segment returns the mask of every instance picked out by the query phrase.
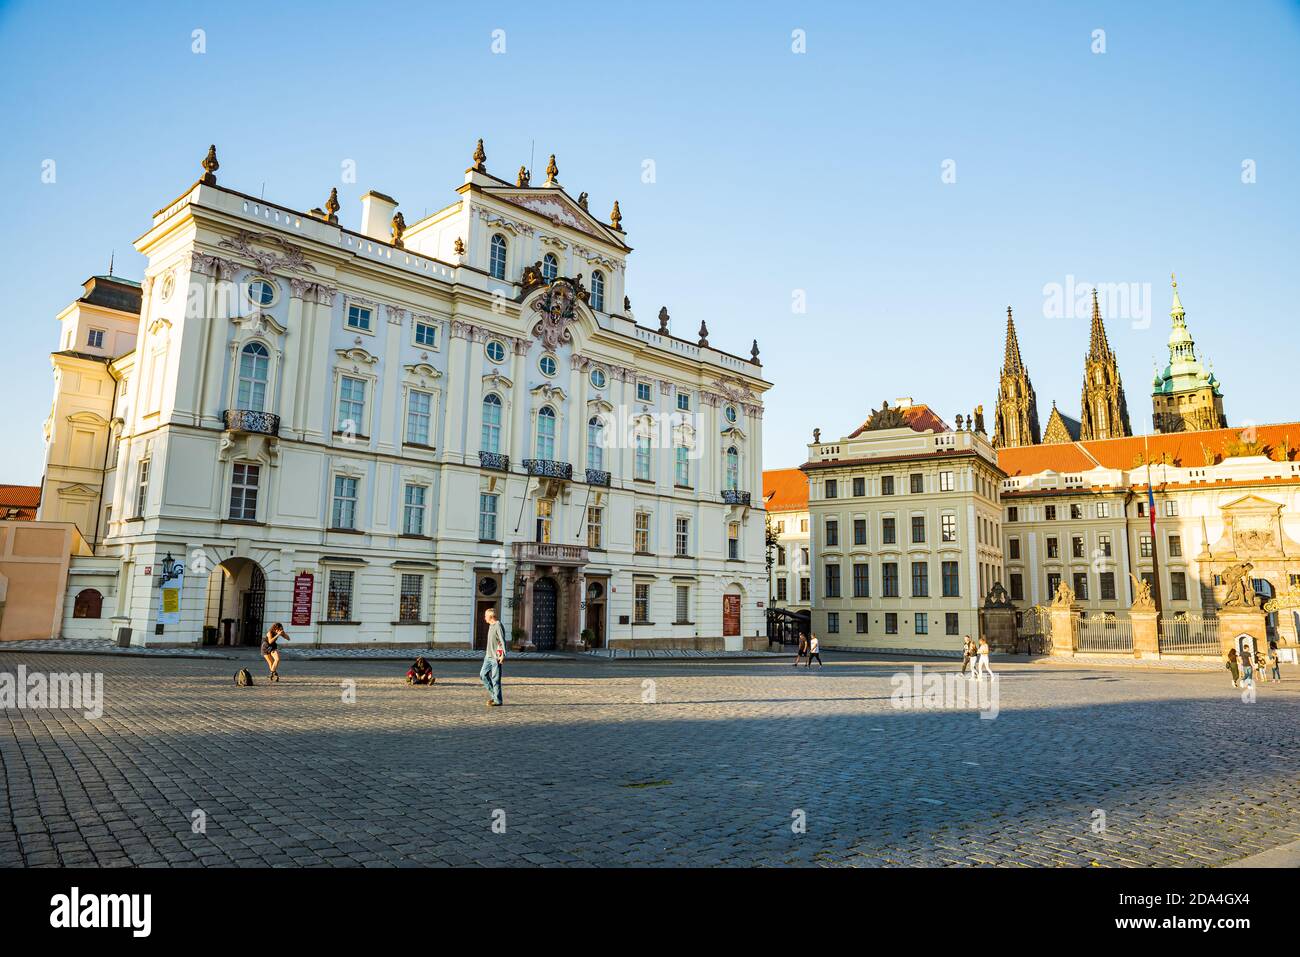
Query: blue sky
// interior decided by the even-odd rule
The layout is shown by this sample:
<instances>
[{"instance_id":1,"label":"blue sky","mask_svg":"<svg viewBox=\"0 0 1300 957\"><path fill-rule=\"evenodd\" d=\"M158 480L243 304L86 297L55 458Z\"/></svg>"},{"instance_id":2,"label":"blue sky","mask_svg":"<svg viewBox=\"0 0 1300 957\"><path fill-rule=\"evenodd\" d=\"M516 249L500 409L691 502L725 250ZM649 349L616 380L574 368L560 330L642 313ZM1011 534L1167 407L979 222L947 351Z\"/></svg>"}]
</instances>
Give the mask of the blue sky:
<instances>
[{"instance_id":1,"label":"blue sky","mask_svg":"<svg viewBox=\"0 0 1300 957\"><path fill-rule=\"evenodd\" d=\"M0 236L0 286L8 310L0 369L9 412L0 435L0 482L38 482L57 314L116 250L117 274L139 279L144 260L130 247L156 209L192 183L208 143L219 144L222 184L304 210L339 186L345 224L357 225L360 195L371 187L398 197L409 221L452 200L477 136L486 139L490 170L505 175L556 152L563 183L602 213L619 198L630 243L629 294L643 324L667 304L677 333L688 337L707 319L713 344L744 355L757 336L772 389L765 421L766 466L799 465L814 426L838 437L883 400L910 394L949 419L981 402L992 415L1007 304L1013 305L1044 423L1052 402L1077 415L1088 319L1049 317L1048 284L1133 284L1153 297L1151 316L1107 317L1137 430L1149 430L1152 362L1166 359L1170 270L1176 270L1190 328L1223 383L1231 423L1293 420L1300 198L1300 4L1255 0L1239 3L494 4L489 12L464 4L5 4L0 7L0 105L6 120L0 166L7 226ZM343 161L356 161L357 183L339 183ZM494 29L505 30L506 54L491 53ZM56 160L56 183L41 183L44 160ZM806 53L791 52L793 30L806 31ZM193 53L193 30L205 30L206 53ZM655 183L642 183L644 160L655 161ZM1254 161L1255 183L1242 183L1244 162ZM1105 53L1093 53L1095 30L1104 30ZM791 310L797 289L806 297L806 313Z\"/></svg>"}]
</instances>

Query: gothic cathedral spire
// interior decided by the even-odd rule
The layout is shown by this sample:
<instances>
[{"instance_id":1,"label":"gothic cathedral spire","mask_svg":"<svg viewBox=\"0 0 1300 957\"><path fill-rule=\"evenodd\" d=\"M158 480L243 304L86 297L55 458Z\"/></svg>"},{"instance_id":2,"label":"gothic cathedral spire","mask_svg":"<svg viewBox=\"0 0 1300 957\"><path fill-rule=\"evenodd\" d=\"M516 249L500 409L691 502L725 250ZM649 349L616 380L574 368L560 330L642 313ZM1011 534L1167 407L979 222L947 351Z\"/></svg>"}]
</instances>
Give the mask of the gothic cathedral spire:
<instances>
[{"instance_id":1,"label":"gothic cathedral spire","mask_svg":"<svg viewBox=\"0 0 1300 957\"><path fill-rule=\"evenodd\" d=\"M995 429L993 445L999 448L1041 443L1035 393L1021 355L1011 310L1008 306L1005 351L995 415Z\"/></svg>"},{"instance_id":2,"label":"gothic cathedral spire","mask_svg":"<svg viewBox=\"0 0 1300 957\"><path fill-rule=\"evenodd\" d=\"M1109 346L1095 288L1093 294L1090 346L1085 362L1080 421L1080 439L1087 441L1131 436L1132 432L1125 398L1116 357Z\"/></svg>"}]
</instances>

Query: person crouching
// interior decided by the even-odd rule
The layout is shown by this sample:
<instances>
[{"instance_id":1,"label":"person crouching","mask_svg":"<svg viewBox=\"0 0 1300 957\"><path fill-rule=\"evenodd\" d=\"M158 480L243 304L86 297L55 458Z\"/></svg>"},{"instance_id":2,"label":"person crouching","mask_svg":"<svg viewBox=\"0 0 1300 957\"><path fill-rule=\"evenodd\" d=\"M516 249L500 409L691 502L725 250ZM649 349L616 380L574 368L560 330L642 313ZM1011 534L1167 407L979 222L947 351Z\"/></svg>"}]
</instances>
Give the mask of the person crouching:
<instances>
[{"instance_id":1,"label":"person crouching","mask_svg":"<svg viewBox=\"0 0 1300 957\"><path fill-rule=\"evenodd\" d=\"M416 658L413 664L407 673L407 683L411 685L421 685L432 686L436 681L431 667L424 657L420 656Z\"/></svg>"}]
</instances>

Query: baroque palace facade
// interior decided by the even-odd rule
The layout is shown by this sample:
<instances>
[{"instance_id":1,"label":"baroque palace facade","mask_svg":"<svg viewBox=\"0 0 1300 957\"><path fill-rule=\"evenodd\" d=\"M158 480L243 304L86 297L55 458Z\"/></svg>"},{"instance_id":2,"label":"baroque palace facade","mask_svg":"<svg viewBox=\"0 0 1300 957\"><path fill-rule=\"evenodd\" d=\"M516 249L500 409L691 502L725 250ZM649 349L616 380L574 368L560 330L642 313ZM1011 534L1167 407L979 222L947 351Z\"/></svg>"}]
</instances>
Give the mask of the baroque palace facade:
<instances>
[{"instance_id":1,"label":"baroque palace facade","mask_svg":"<svg viewBox=\"0 0 1300 957\"><path fill-rule=\"evenodd\" d=\"M828 646L955 649L980 627L979 608L1003 596L1021 613L1064 596L1082 616L1123 616L1149 592L1164 619L1211 618L1227 605L1246 603L1266 611L1266 631L1293 661L1300 624L1300 422L1227 429L1219 381L1198 361L1175 284L1167 366L1153 380L1154 435L1133 437L1123 387L1095 297L1079 419L1066 418L1055 406L1040 437L1036 398L1009 309L993 439L987 439L981 410L951 428L927 407L905 399L879 410L848 437L827 443L815 432L803 470L808 477L814 629ZM1249 588L1230 601L1233 582L1244 575Z\"/></svg>"},{"instance_id":2,"label":"baroque palace facade","mask_svg":"<svg viewBox=\"0 0 1300 957\"><path fill-rule=\"evenodd\" d=\"M340 225L336 192L322 208L300 213L217 185L214 148L196 185L158 211L136 247L148 260L143 284L98 276L61 316L41 518L75 522L95 554L72 559L63 635L128 638L134 644L256 643L270 621L283 621L297 644L473 646L483 640L482 612L491 605L524 647L613 646L736 648L762 641L765 583L761 464L764 381L756 342L747 360L711 346L705 325L690 340L672 334L664 308L654 329L636 323L623 289L628 247L617 202L605 222L562 188L553 156L540 187L522 167L513 183L489 174L481 140L454 203L408 227L395 199L374 191L363 197L359 231Z\"/></svg>"}]
</instances>

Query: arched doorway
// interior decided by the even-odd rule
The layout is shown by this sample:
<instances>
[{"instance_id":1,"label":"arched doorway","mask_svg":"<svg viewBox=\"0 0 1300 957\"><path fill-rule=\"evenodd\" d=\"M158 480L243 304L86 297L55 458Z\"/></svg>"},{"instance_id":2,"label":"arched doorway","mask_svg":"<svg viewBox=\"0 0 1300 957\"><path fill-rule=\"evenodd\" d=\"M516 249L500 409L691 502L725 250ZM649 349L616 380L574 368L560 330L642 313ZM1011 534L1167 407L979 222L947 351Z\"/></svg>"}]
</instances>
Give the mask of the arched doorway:
<instances>
[{"instance_id":1,"label":"arched doorway","mask_svg":"<svg viewBox=\"0 0 1300 957\"><path fill-rule=\"evenodd\" d=\"M591 633L590 644L592 648L604 647L605 637L606 583L602 580L588 581L586 592L586 604L583 629Z\"/></svg>"},{"instance_id":2,"label":"arched doorway","mask_svg":"<svg viewBox=\"0 0 1300 957\"><path fill-rule=\"evenodd\" d=\"M266 587L264 574L258 562L245 558L230 558L218 565L209 578L203 638L204 645L257 646L260 642L264 629Z\"/></svg>"},{"instance_id":3,"label":"arched doorway","mask_svg":"<svg viewBox=\"0 0 1300 957\"><path fill-rule=\"evenodd\" d=\"M1266 578L1254 578L1251 583L1257 596L1260 607L1275 597L1276 593L1272 584ZM1269 640L1276 640L1278 633L1278 616L1276 612L1266 613L1266 633Z\"/></svg>"},{"instance_id":4,"label":"arched doorway","mask_svg":"<svg viewBox=\"0 0 1300 957\"><path fill-rule=\"evenodd\" d=\"M532 642L538 651L553 651L556 646L558 588L553 578L543 577L533 584L532 633Z\"/></svg>"}]
</instances>

